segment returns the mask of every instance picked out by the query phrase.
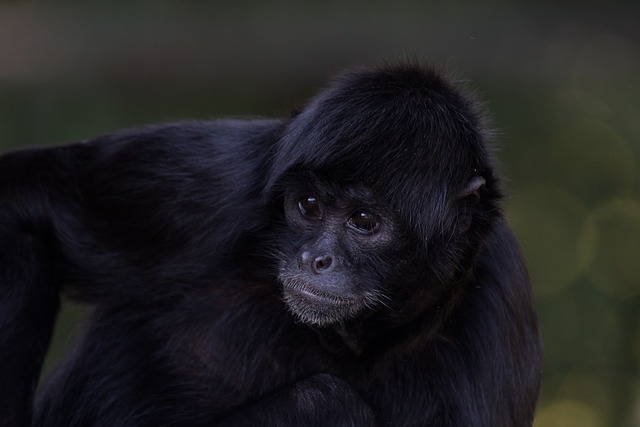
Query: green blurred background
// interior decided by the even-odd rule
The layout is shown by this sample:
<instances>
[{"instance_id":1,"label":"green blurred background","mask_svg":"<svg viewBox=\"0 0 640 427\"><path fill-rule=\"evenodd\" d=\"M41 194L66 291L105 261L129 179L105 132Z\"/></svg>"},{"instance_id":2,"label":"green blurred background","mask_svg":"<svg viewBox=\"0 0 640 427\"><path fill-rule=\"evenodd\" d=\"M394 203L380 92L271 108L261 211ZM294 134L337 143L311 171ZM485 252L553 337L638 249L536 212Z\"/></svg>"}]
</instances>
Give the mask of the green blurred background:
<instances>
[{"instance_id":1,"label":"green blurred background","mask_svg":"<svg viewBox=\"0 0 640 427\"><path fill-rule=\"evenodd\" d=\"M473 88L487 104L498 132L498 155L509 178L507 211L530 261L546 350L542 393L536 427L640 426L640 62L640 2L511 2L325 1L321 2L197 1L86 1L80 2L0 1L0 152L31 145L58 144L93 137L116 129L172 120L229 116L283 116L322 87L331 74L345 67L388 59L414 58L440 65ZM46 369L61 357L86 309L67 302Z\"/></svg>"}]
</instances>

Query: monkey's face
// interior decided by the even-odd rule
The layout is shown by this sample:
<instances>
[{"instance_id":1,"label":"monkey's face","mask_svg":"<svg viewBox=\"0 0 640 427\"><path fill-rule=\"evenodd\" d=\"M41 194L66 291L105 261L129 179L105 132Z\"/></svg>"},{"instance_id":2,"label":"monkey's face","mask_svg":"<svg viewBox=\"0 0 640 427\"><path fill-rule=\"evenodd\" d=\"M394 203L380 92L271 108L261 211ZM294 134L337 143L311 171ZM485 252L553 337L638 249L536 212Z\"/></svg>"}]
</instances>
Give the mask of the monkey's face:
<instances>
[{"instance_id":1,"label":"monkey's face","mask_svg":"<svg viewBox=\"0 0 640 427\"><path fill-rule=\"evenodd\" d=\"M344 188L323 183L317 179L300 181L289 187L285 195L284 210L287 228L279 242L280 263L279 278L283 286L284 301L292 312L304 323L319 325L333 324L352 318L364 312L384 306L388 295L387 285L398 265L397 254L400 241L397 224L392 211L378 201L371 191L360 186Z\"/></svg>"}]
</instances>

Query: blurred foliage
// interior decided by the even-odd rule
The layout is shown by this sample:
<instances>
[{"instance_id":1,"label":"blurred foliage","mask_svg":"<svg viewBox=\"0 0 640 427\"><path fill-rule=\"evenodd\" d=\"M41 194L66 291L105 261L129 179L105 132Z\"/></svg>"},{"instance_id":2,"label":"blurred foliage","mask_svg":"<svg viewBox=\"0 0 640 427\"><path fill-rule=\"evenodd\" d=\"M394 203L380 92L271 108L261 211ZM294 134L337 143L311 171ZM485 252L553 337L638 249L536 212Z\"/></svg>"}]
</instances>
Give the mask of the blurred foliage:
<instances>
[{"instance_id":1,"label":"blurred foliage","mask_svg":"<svg viewBox=\"0 0 640 427\"><path fill-rule=\"evenodd\" d=\"M354 1L350 2L182 2L165 0L156 2L0 2L0 151L28 145L57 144L92 137L118 128L170 120L240 115L283 116L322 86L332 73L347 66L386 59L415 58L441 65L469 83L486 102L498 130L498 152L507 180L507 213L527 253L536 292L546 350L542 395L536 427L640 426L640 95L640 44L637 2L483 2ZM86 311L85 307L66 304L45 371L60 358Z\"/></svg>"}]
</instances>

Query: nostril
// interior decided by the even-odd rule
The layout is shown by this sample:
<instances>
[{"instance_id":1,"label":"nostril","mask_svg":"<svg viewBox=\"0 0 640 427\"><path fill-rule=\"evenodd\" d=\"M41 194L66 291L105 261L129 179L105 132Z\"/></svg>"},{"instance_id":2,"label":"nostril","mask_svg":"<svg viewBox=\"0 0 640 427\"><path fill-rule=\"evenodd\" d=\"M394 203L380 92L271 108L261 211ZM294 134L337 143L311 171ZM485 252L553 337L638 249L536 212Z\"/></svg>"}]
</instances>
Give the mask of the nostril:
<instances>
[{"instance_id":1,"label":"nostril","mask_svg":"<svg viewBox=\"0 0 640 427\"><path fill-rule=\"evenodd\" d=\"M330 268L332 264L332 258L329 256L325 255L314 258L313 267L315 272L319 272L323 270L326 270Z\"/></svg>"}]
</instances>

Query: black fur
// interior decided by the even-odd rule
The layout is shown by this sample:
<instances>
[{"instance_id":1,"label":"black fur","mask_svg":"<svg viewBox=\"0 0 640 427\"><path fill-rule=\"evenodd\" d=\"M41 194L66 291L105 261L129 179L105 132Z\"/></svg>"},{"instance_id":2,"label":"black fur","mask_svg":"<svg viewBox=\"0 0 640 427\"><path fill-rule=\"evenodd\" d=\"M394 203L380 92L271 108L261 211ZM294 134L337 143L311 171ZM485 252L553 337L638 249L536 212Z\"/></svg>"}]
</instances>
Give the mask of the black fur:
<instances>
[{"instance_id":1,"label":"black fur","mask_svg":"<svg viewBox=\"0 0 640 427\"><path fill-rule=\"evenodd\" d=\"M438 73L416 65L402 64L346 72L290 120L234 120L180 123L115 133L69 146L26 150L0 156L0 424L8 426L330 425L447 426L531 426L539 387L541 350L527 271L518 247L501 214L499 185L487 144L487 132L475 103ZM298 252L306 239L285 222L283 210L287 189L307 183L329 194L372 194L394 220L387 248L348 249L358 259L357 290L370 285L377 293L363 309L330 317L328 324L306 324L284 303L282 285L284 258ZM34 399L34 391L63 289L74 297L94 304L95 309L81 341Z\"/></svg>"}]
</instances>

